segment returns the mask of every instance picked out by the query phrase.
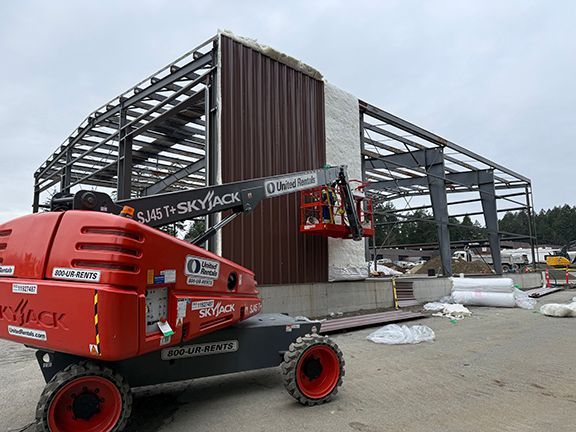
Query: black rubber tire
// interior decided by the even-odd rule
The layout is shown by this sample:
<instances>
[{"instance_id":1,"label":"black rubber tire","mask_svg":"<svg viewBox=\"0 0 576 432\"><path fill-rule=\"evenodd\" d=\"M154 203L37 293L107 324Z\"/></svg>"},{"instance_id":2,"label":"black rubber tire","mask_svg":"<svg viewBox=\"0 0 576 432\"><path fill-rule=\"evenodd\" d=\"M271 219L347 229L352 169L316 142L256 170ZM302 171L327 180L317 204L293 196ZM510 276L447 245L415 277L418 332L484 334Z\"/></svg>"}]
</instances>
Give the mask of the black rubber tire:
<instances>
[{"instance_id":1,"label":"black rubber tire","mask_svg":"<svg viewBox=\"0 0 576 432\"><path fill-rule=\"evenodd\" d=\"M317 334L308 334L303 337L299 337L295 342L290 345L289 349L284 355L284 360L281 365L281 369L284 385L289 394L297 400L301 405L312 406L322 404L330 401L337 393L339 388L342 384L345 373L345 363L342 352L336 344L326 336L322 336ZM319 344L326 345L336 353L339 364L339 374L337 383L329 394L319 399L312 399L303 394L299 386L297 378L297 372L298 364L302 357L308 349Z\"/></svg>"},{"instance_id":2,"label":"black rubber tire","mask_svg":"<svg viewBox=\"0 0 576 432\"><path fill-rule=\"evenodd\" d=\"M88 361L70 365L55 375L46 385L42 393L36 409L36 432L52 432L49 427L48 422L48 413L50 405L54 397L60 389L70 381L80 377L91 376L97 376L105 378L110 381L117 387L120 392L122 400L122 410L118 421L111 432L120 432L124 430L130 416L132 408L132 394L128 385L122 376L109 369Z\"/></svg>"}]
</instances>

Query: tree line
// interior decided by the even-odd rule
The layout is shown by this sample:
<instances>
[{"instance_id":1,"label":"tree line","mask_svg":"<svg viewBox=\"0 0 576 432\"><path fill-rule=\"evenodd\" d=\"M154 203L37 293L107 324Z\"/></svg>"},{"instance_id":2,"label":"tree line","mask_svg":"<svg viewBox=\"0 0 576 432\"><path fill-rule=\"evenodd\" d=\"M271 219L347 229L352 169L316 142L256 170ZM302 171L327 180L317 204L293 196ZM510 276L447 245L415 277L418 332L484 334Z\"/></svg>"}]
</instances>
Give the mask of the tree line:
<instances>
[{"instance_id":1,"label":"tree line","mask_svg":"<svg viewBox=\"0 0 576 432\"><path fill-rule=\"evenodd\" d=\"M376 234L375 238L377 246L423 243L433 243L437 242L437 233L435 220L431 212L425 209L417 209L410 213L399 214L392 203L385 203L375 206L374 216L374 220L376 228ZM472 240L471 241L483 239L485 236L481 225L466 215L460 220L454 217L449 217L448 223L449 225L450 239L453 241Z\"/></svg>"},{"instance_id":2,"label":"tree line","mask_svg":"<svg viewBox=\"0 0 576 432\"><path fill-rule=\"evenodd\" d=\"M541 245L549 244L556 245L564 245L571 241L576 240L576 206L564 205L545 210L544 209L534 215L534 221L536 228L536 233L537 243ZM525 234L529 233L528 214L524 211L506 213L499 223L500 230L510 232Z\"/></svg>"},{"instance_id":3,"label":"tree line","mask_svg":"<svg viewBox=\"0 0 576 432\"><path fill-rule=\"evenodd\" d=\"M437 242L437 236L436 225L432 213L425 209L417 209L410 213L399 214L392 203L385 203L375 206L374 219L376 227L376 242L378 246ZM543 245L547 244L562 245L576 239L576 207L565 205L546 210L542 210L534 215L534 219L538 244ZM467 215L461 219L449 217L449 225L450 237L452 241L478 240L487 238L485 230L479 222L473 220ZM507 212L499 221L499 229L504 233L523 235L528 236L530 232L527 213L523 211ZM504 238L510 235L503 234Z\"/></svg>"}]
</instances>

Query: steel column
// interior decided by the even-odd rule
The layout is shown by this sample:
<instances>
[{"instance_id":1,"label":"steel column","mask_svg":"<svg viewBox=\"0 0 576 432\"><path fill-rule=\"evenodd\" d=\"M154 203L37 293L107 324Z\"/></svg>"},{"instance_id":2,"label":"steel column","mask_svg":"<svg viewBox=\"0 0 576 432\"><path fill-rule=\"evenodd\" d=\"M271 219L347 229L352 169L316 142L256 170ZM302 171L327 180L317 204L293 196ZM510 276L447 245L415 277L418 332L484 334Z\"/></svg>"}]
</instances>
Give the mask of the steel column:
<instances>
[{"instance_id":1,"label":"steel column","mask_svg":"<svg viewBox=\"0 0 576 432\"><path fill-rule=\"evenodd\" d=\"M40 192L38 184L37 183L38 179L35 175L35 183L33 197L33 213L37 213L39 210L39 206Z\"/></svg>"},{"instance_id":2,"label":"steel column","mask_svg":"<svg viewBox=\"0 0 576 432\"><path fill-rule=\"evenodd\" d=\"M430 197L434 215L437 226L437 233L443 272L444 276L452 276L450 238L448 226L449 220L447 206L447 202L446 183L444 179L445 168L443 154L436 149L431 150L426 150L426 171L431 175L428 175L428 182L430 193Z\"/></svg>"},{"instance_id":3,"label":"steel column","mask_svg":"<svg viewBox=\"0 0 576 432\"><path fill-rule=\"evenodd\" d=\"M70 186L72 179L72 172L73 166L70 162L72 161L72 148L68 148L66 151L66 165L64 169L64 172L61 177L61 181L60 192L70 192Z\"/></svg>"},{"instance_id":4,"label":"steel column","mask_svg":"<svg viewBox=\"0 0 576 432\"><path fill-rule=\"evenodd\" d=\"M131 198L132 184L132 145L133 137L125 127L127 120L125 108L120 110L119 133L119 146L117 172L117 192L119 200Z\"/></svg>"},{"instance_id":5,"label":"steel column","mask_svg":"<svg viewBox=\"0 0 576 432\"><path fill-rule=\"evenodd\" d=\"M490 247L493 263L493 268L497 274L502 274L502 265L501 254L500 237L498 227L498 215L495 191L494 175L492 171L478 171L478 177L479 189L486 227L488 234Z\"/></svg>"},{"instance_id":6,"label":"steel column","mask_svg":"<svg viewBox=\"0 0 576 432\"><path fill-rule=\"evenodd\" d=\"M537 246L537 239L535 233L534 218L532 212L532 204L530 198L530 193L528 185L525 190L526 198L526 208L527 212L529 233L530 239L532 259L532 264L535 266L537 262L536 259L535 247Z\"/></svg>"},{"instance_id":7,"label":"steel column","mask_svg":"<svg viewBox=\"0 0 576 432\"><path fill-rule=\"evenodd\" d=\"M211 73L206 94L207 113L206 120L206 163L206 185L209 186L221 183L221 176L219 171L221 166L220 162L219 145L219 128L220 122L217 103L218 97L217 91L220 91L218 82L219 70L215 68ZM221 241L221 232L208 240L208 250L214 253L222 253L218 248L219 238ZM211 214L206 217L206 229L215 226L221 219L221 214ZM213 57L218 57L214 52ZM215 52L217 48L215 43Z\"/></svg>"}]
</instances>

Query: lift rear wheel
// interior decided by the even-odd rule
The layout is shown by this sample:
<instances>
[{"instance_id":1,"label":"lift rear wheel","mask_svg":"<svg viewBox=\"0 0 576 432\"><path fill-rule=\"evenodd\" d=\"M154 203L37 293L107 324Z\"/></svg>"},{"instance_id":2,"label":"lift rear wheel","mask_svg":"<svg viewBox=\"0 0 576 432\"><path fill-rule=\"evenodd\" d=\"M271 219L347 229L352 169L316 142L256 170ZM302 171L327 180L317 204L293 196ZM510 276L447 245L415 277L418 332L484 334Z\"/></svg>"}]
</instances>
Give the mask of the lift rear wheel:
<instances>
[{"instance_id":1,"label":"lift rear wheel","mask_svg":"<svg viewBox=\"0 0 576 432\"><path fill-rule=\"evenodd\" d=\"M123 430L130 414L132 403L132 396L129 388L121 376L108 369L89 362L83 362L78 364L73 364L56 374L45 387L37 407L36 416L37 431L46 432L118 432Z\"/></svg>"},{"instance_id":2,"label":"lift rear wheel","mask_svg":"<svg viewBox=\"0 0 576 432\"><path fill-rule=\"evenodd\" d=\"M327 337L314 334L298 338L284 355L284 360L281 367L284 383L287 390L296 400L302 404L311 406L328 402L338 392L338 388L342 385L342 379L345 373L344 368L345 364L342 353L336 344Z\"/></svg>"}]
</instances>

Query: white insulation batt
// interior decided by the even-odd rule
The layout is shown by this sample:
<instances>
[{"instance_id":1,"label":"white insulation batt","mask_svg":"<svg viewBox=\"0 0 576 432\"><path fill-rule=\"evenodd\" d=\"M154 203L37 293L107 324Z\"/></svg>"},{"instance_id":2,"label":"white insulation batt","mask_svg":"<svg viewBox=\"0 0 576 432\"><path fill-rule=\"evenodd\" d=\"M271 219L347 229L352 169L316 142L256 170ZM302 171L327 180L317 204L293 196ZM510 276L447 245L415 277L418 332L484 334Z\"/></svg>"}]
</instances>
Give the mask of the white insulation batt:
<instances>
[{"instance_id":1,"label":"white insulation batt","mask_svg":"<svg viewBox=\"0 0 576 432\"><path fill-rule=\"evenodd\" d=\"M287 54L277 50L269 46L260 43L255 39L240 36L235 34L229 30L218 30L218 37L225 36L254 50L274 60L284 64L315 79L322 80L323 78L322 74L314 68Z\"/></svg>"},{"instance_id":2,"label":"white insulation batt","mask_svg":"<svg viewBox=\"0 0 576 432\"><path fill-rule=\"evenodd\" d=\"M348 179L353 180L362 180L360 137L359 110L358 99L352 95L326 82L325 87L325 117L326 139L326 162L330 165L347 165ZM328 238L328 273L329 281L356 280L362 280L368 277L368 271L365 260L365 252L364 241L357 241Z\"/></svg>"}]
</instances>

